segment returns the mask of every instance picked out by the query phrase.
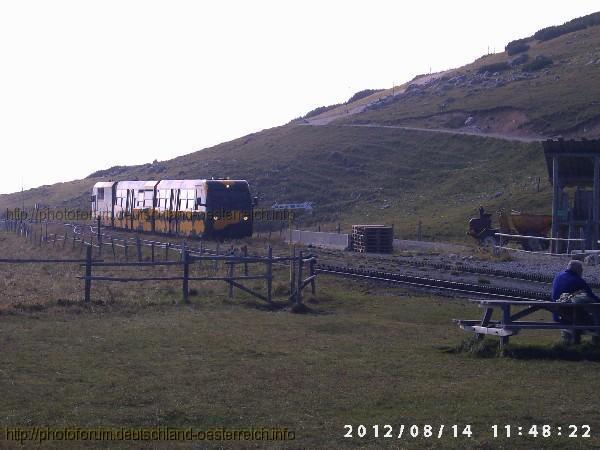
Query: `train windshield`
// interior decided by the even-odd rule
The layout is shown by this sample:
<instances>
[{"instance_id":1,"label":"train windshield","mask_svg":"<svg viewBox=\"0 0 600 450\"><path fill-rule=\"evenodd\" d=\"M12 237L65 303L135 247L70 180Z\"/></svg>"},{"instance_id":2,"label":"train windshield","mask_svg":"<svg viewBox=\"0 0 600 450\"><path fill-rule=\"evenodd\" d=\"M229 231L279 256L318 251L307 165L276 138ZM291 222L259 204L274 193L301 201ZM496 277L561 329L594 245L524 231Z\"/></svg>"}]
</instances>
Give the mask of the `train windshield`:
<instances>
[{"instance_id":1,"label":"train windshield","mask_svg":"<svg viewBox=\"0 0 600 450\"><path fill-rule=\"evenodd\" d=\"M223 186L209 186L207 200L207 205L209 209L217 210L221 209L233 211L236 210L243 210L248 211L251 207L251 197L247 185L232 185L229 189L222 185Z\"/></svg>"}]
</instances>

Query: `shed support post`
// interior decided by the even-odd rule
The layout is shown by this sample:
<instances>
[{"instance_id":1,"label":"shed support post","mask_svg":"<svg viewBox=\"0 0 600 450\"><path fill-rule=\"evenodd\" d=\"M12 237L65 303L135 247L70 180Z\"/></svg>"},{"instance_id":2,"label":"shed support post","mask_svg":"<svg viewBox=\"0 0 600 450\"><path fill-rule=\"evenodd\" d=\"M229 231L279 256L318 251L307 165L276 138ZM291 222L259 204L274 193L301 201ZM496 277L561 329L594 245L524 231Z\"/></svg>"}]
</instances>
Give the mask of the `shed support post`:
<instances>
[{"instance_id":1,"label":"shed support post","mask_svg":"<svg viewBox=\"0 0 600 450\"><path fill-rule=\"evenodd\" d=\"M555 239L558 237L558 227L559 223L558 212L562 198L561 193L562 191L559 176L559 165L558 156L554 155L552 158L552 180L553 188L552 211L552 218L551 237ZM558 253L558 241L552 240L550 249L551 253Z\"/></svg>"},{"instance_id":2,"label":"shed support post","mask_svg":"<svg viewBox=\"0 0 600 450\"><path fill-rule=\"evenodd\" d=\"M599 229L600 217L600 204L599 206L600 198L600 157L596 156L594 158L594 168L593 191L593 198L592 217L593 223L591 240L592 238L592 249L598 249L598 240L600 237Z\"/></svg>"}]
</instances>

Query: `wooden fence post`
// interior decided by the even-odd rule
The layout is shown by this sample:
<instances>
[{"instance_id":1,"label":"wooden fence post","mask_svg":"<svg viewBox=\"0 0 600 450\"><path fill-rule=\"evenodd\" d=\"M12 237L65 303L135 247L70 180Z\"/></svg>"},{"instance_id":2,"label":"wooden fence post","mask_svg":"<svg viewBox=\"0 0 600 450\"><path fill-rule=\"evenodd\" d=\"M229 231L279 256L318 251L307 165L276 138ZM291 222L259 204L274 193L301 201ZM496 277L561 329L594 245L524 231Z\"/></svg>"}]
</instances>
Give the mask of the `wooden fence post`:
<instances>
[{"instance_id":1,"label":"wooden fence post","mask_svg":"<svg viewBox=\"0 0 600 450\"><path fill-rule=\"evenodd\" d=\"M126 239L122 242L124 242L124 249L125 259L127 263L128 261L128 248L127 241Z\"/></svg>"},{"instance_id":2,"label":"wooden fence post","mask_svg":"<svg viewBox=\"0 0 600 450\"><path fill-rule=\"evenodd\" d=\"M182 251L183 267L183 278L182 291L183 303L189 303L189 254L187 250Z\"/></svg>"},{"instance_id":3,"label":"wooden fence post","mask_svg":"<svg viewBox=\"0 0 600 450\"><path fill-rule=\"evenodd\" d=\"M170 244L168 241L165 245L165 261L168 261L169 259L169 250Z\"/></svg>"},{"instance_id":4,"label":"wooden fence post","mask_svg":"<svg viewBox=\"0 0 600 450\"><path fill-rule=\"evenodd\" d=\"M218 271L218 260L216 259L214 259L213 267L215 275ZM220 251L220 247L218 242L217 241L216 251L216 255L218 256Z\"/></svg>"},{"instance_id":5,"label":"wooden fence post","mask_svg":"<svg viewBox=\"0 0 600 450\"><path fill-rule=\"evenodd\" d=\"M151 261L154 262L155 262L155 245L153 241L151 244Z\"/></svg>"},{"instance_id":6,"label":"wooden fence post","mask_svg":"<svg viewBox=\"0 0 600 450\"><path fill-rule=\"evenodd\" d=\"M88 245L86 251L86 255L85 278L85 293L84 302L90 302L91 293L91 289L92 261L92 245Z\"/></svg>"},{"instance_id":7,"label":"wooden fence post","mask_svg":"<svg viewBox=\"0 0 600 450\"><path fill-rule=\"evenodd\" d=\"M272 304L272 257L273 259L272 252L272 248L269 244L268 249L268 256L266 272L267 290L267 301Z\"/></svg>"},{"instance_id":8,"label":"wooden fence post","mask_svg":"<svg viewBox=\"0 0 600 450\"><path fill-rule=\"evenodd\" d=\"M298 305L302 303L302 294L303 272L303 251L299 251L298 266L298 273L296 283L297 281L296 297L295 301Z\"/></svg>"},{"instance_id":9,"label":"wooden fence post","mask_svg":"<svg viewBox=\"0 0 600 450\"><path fill-rule=\"evenodd\" d=\"M139 235L136 235L136 246L138 262L141 262L142 260L142 256L141 241Z\"/></svg>"},{"instance_id":10,"label":"wooden fence post","mask_svg":"<svg viewBox=\"0 0 600 450\"><path fill-rule=\"evenodd\" d=\"M242 247L242 254L244 258L247 258L248 254L247 248L247 244ZM244 275L247 276L248 276L248 264L246 260L244 263Z\"/></svg>"},{"instance_id":11,"label":"wooden fence post","mask_svg":"<svg viewBox=\"0 0 600 450\"><path fill-rule=\"evenodd\" d=\"M315 265L316 261L315 262L314 256L311 260L310 265L310 277L314 277L316 273L315 269ZM316 283L314 278L312 278L311 281L311 293L316 296Z\"/></svg>"},{"instance_id":12,"label":"wooden fence post","mask_svg":"<svg viewBox=\"0 0 600 450\"><path fill-rule=\"evenodd\" d=\"M229 285L228 294L229 298L233 298L233 286L232 279L234 275L234 266L233 261L230 261L230 263L228 269Z\"/></svg>"},{"instance_id":13,"label":"wooden fence post","mask_svg":"<svg viewBox=\"0 0 600 450\"><path fill-rule=\"evenodd\" d=\"M291 253L290 264L290 275L289 273L290 279L289 278L290 285L289 289L290 291L290 296L294 296L295 286L295 272L296 268L295 266L296 248L294 244L292 247Z\"/></svg>"},{"instance_id":14,"label":"wooden fence post","mask_svg":"<svg viewBox=\"0 0 600 450\"><path fill-rule=\"evenodd\" d=\"M116 254L114 242L114 239L111 235L111 244L113 256L113 260L116 261Z\"/></svg>"}]
</instances>

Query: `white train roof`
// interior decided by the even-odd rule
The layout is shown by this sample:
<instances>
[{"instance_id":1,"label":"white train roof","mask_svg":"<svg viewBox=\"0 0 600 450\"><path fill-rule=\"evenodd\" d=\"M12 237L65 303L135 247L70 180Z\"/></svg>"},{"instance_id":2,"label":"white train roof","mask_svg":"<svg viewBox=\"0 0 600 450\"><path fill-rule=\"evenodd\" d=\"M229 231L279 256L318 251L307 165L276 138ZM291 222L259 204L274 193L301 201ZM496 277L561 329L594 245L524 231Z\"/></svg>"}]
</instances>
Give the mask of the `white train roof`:
<instances>
[{"instance_id":1,"label":"white train roof","mask_svg":"<svg viewBox=\"0 0 600 450\"><path fill-rule=\"evenodd\" d=\"M195 179L193 180L161 180L158 184L157 189L161 190L162 189L166 190L177 189L193 189L197 186L204 184L207 181L203 179Z\"/></svg>"},{"instance_id":2,"label":"white train roof","mask_svg":"<svg viewBox=\"0 0 600 450\"><path fill-rule=\"evenodd\" d=\"M115 184L117 182L96 182L93 187L96 188L112 188Z\"/></svg>"},{"instance_id":3,"label":"white train roof","mask_svg":"<svg viewBox=\"0 0 600 450\"><path fill-rule=\"evenodd\" d=\"M124 189L145 190L153 190L159 182L155 181L145 180L147 181L119 181L117 185L117 189Z\"/></svg>"},{"instance_id":4,"label":"white train roof","mask_svg":"<svg viewBox=\"0 0 600 450\"><path fill-rule=\"evenodd\" d=\"M198 179L186 180L146 180L140 181L98 182L94 184L93 188L111 188L117 183L117 189L149 190L153 190L154 188L167 190L174 189L193 189L208 182L233 183L247 183L247 180L236 180L220 179L216 180Z\"/></svg>"}]
</instances>

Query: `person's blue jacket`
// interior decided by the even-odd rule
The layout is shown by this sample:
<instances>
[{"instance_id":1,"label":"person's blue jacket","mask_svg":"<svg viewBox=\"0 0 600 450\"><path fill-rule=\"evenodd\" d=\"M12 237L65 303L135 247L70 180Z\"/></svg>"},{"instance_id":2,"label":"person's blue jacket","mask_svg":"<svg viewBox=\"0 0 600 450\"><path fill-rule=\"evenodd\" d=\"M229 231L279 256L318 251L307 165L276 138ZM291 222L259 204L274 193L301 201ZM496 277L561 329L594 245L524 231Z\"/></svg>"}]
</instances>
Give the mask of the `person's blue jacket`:
<instances>
[{"instance_id":1,"label":"person's blue jacket","mask_svg":"<svg viewBox=\"0 0 600 450\"><path fill-rule=\"evenodd\" d=\"M551 298L552 296L552 301L557 301L563 293L571 294L575 292L583 290L592 298L597 301L600 301L599 297L595 295L584 279L575 272L571 270L566 270L556 275L553 281Z\"/></svg>"},{"instance_id":2,"label":"person's blue jacket","mask_svg":"<svg viewBox=\"0 0 600 450\"><path fill-rule=\"evenodd\" d=\"M585 291L587 295L594 299L595 301L600 302L600 298L595 295L584 279L575 272L568 269L557 274L553 281L551 297L553 301L557 301L563 293L571 294L578 291ZM553 313L553 318L556 322L560 322L561 318L557 313Z\"/></svg>"}]
</instances>

